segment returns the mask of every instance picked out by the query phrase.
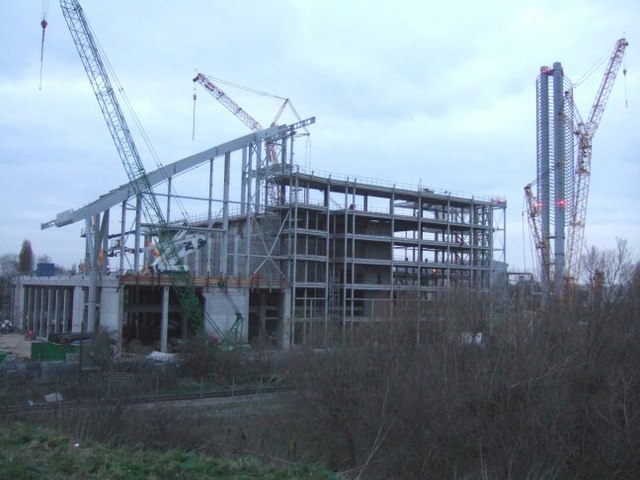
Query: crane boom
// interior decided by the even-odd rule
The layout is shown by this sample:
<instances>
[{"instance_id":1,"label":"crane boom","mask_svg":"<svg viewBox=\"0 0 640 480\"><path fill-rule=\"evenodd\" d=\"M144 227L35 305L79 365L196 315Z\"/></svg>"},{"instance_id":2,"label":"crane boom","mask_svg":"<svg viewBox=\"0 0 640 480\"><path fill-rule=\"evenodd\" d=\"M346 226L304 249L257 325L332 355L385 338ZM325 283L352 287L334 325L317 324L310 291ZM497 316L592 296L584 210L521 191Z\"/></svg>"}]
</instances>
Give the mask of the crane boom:
<instances>
[{"instance_id":1,"label":"crane boom","mask_svg":"<svg viewBox=\"0 0 640 480\"><path fill-rule=\"evenodd\" d=\"M545 267L549 264L549 256L550 254L547 240L542 235L540 213L540 208L537 200L533 192L532 183L525 186L525 193L527 213L530 229L533 234L536 248L540 257L541 281L544 286L550 285L550 274L549 269Z\"/></svg>"},{"instance_id":2,"label":"crane boom","mask_svg":"<svg viewBox=\"0 0 640 480\"><path fill-rule=\"evenodd\" d=\"M207 76L199 72L193 81L199 83L217 99L221 103L247 126L253 131L258 131L263 129L260 123L243 109L234 101Z\"/></svg>"},{"instance_id":3,"label":"crane boom","mask_svg":"<svg viewBox=\"0 0 640 480\"><path fill-rule=\"evenodd\" d=\"M253 131L258 131L263 129L262 125L233 100L219 87L213 82L212 78L202 73L198 73L192 80L200 84L215 98L248 127ZM268 156L271 164L277 164L279 156L279 149L277 145L271 144L268 148ZM274 127L288 104L293 110L293 106L289 99L285 99L270 126ZM271 189L269 193L271 197L276 198L278 194ZM299 115L297 120L301 121Z\"/></svg>"},{"instance_id":4,"label":"crane boom","mask_svg":"<svg viewBox=\"0 0 640 480\"><path fill-rule=\"evenodd\" d=\"M590 180L592 157L592 139L598 128L621 64L624 53L628 43L624 37L616 42L603 76L588 118L583 122L576 108L571 90L566 93L566 98L569 108L573 108L576 125L575 130L578 142L578 151L574 175L574 193L569 223L570 229L567 241L566 258L566 278L569 282L578 281L580 266L580 256L584 241L584 232Z\"/></svg>"},{"instance_id":5,"label":"crane boom","mask_svg":"<svg viewBox=\"0 0 640 480\"><path fill-rule=\"evenodd\" d=\"M194 290L191 277L185 268L176 246L173 241L173 234L165 219L161 208L151 185L142 161L119 104L82 8L77 0L60 0L60 6L72 37L119 155L135 194L141 199L142 211L152 235L157 238L157 246L162 256L177 269L170 277L173 286L187 320L196 330L201 330L204 310ZM216 324L207 317L208 323L222 340L228 340L226 336Z\"/></svg>"}]
</instances>

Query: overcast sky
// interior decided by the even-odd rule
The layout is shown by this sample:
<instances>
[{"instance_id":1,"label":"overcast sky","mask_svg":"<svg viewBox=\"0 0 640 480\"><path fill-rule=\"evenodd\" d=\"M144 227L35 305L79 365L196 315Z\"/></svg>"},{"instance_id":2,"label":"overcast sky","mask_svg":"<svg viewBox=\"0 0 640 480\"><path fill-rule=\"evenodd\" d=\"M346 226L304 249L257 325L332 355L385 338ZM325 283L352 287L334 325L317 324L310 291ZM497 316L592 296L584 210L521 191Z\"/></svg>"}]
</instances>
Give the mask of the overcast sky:
<instances>
[{"instance_id":1,"label":"overcast sky","mask_svg":"<svg viewBox=\"0 0 640 480\"><path fill-rule=\"evenodd\" d=\"M566 76L575 82L596 66L595 72L575 89L576 102L583 117L587 117L615 41L624 35L630 42L622 67L628 70L626 77L620 72L593 144L593 165L585 243L611 249L618 237L627 239L636 256L640 251L640 4L637 0L451 1L224 0L81 1L88 20L164 165L247 133L248 129L199 87L195 137L192 141L193 77L196 69L211 76L291 99L302 118L316 116L309 153L301 145L298 159L314 169L362 178L377 178L477 195L499 196L507 198L507 259L512 270L532 269L530 233L523 212L523 186L535 179L535 83L540 66L562 61ZM18 253L23 239L31 240L35 256L46 255L65 268L82 260L84 244L80 236L81 223L40 231L40 225L65 210L79 208L127 180L56 0L45 2L47 21L41 91L39 87L42 0L1 0L0 45L0 253ZM264 125L268 125L282 101L223 86L227 93ZM142 155L148 170L156 169L154 162Z\"/></svg>"}]
</instances>

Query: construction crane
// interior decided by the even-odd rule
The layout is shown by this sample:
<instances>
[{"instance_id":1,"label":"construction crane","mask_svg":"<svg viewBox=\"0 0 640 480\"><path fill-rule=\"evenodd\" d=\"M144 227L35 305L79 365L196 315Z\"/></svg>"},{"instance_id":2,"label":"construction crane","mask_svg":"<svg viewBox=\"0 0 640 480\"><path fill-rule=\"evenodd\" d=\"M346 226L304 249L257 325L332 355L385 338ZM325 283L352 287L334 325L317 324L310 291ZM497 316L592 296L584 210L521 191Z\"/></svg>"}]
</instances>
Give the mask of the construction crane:
<instances>
[{"instance_id":1,"label":"construction crane","mask_svg":"<svg viewBox=\"0 0 640 480\"><path fill-rule=\"evenodd\" d=\"M585 223L591 172L592 154L592 140L598 128L614 83L620 67L624 53L628 43L624 37L616 42L594 101L588 118L583 122L573 100L572 90L567 91L565 95L569 106L573 108L574 113L575 133L577 137L578 150L574 178L574 196L571 205L568 241L566 252L566 272L565 277L568 282L575 282L579 279L580 267L580 256L583 248Z\"/></svg>"},{"instance_id":2,"label":"construction crane","mask_svg":"<svg viewBox=\"0 0 640 480\"><path fill-rule=\"evenodd\" d=\"M204 87L209 93L232 113L250 129L254 131L262 130L263 128L259 121L254 118L241 107L233 100L215 83L211 77L199 72L193 79L193 82L198 83ZM253 92L261 95L265 95L284 100L271 123L271 127L275 126L288 105L298 121L303 127L308 137L309 133L290 99L281 97L256 90L248 89ZM281 145L274 143L270 143L267 147L268 162L263 166L268 175L272 167L281 163L280 159ZM266 194L272 204L279 204L283 202L282 194L274 183L266 185ZM194 93L194 102L196 97Z\"/></svg>"},{"instance_id":3,"label":"construction crane","mask_svg":"<svg viewBox=\"0 0 640 480\"><path fill-rule=\"evenodd\" d=\"M185 267L178 249L174 241L174 232L165 219L124 116L120 107L110 80L98 50L97 44L90 29L82 8L77 0L60 0L61 9L91 85L131 185L137 197L141 199L141 209L150 230L151 235L157 239L156 245L165 262L172 265L171 284L178 297L185 316L190 325L197 331L202 331L204 318L222 342L233 343L238 340L223 332L206 314L196 294L191 277ZM240 332L243 318L236 308L236 320L231 330L234 336Z\"/></svg>"},{"instance_id":4,"label":"construction crane","mask_svg":"<svg viewBox=\"0 0 640 480\"><path fill-rule=\"evenodd\" d=\"M546 286L550 285L550 279L549 262L550 256L549 247L547 239L543 237L542 233L540 213L540 204L533 192L533 185L529 184L525 186L525 193L527 214L530 229L534 238L535 246L539 256L539 262L541 267L540 276L541 285Z\"/></svg>"},{"instance_id":5,"label":"construction crane","mask_svg":"<svg viewBox=\"0 0 640 480\"><path fill-rule=\"evenodd\" d=\"M566 242L564 279L566 288L578 280L580 267L580 256L583 246L592 158L592 140L600 122L625 52L628 42L622 37L616 42L587 120L583 122L573 99L573 92L570 88L564 94L566 102L565 108L573 113L575 135L577 139L578 151L573 176L573 187L569 204L569 230ZM533 183L525 185L525 197L529 223L539 257L541 282L544 288L551 288L551 274L549 270L551 265L549 240L543 237L540 216L541 206L540 201L533 192Z\"/></svg>"},{"instance_id":6,"label":"construction crane","mask_svg":"<svg viewBox=\"0 0 640 480\"><path fill-rule=\"evenodd\" d=\"M220 88L215 84L211 78L199 72L193 79L193 82L196 82L200 84L225 107L253 131L258 131L263 129L262 125L259 122L243 109ZM284 111L284 106L280 109Z\"/></svg>"},{"instance_id":7,"label":"construction crane","mask_svg":"<svg viewBox=\"0 0 640 480\"><path fill-rule=\"evenodd\" d=\"M232 99L215 83L212 78L202 73L198 73L193 79L193 81L203 86L209 93L232 113L250 129L253 131L258 131L264 128L259 122ZM275 127L279 120L288 105L298 121L302 121L295 108L289 98L284 98L274 95L252 90L263 95L268 95L281 100L284 100L271 123L271 127ZM270 146L269 153L271 163L277 163L278 153L274 146ZM305 127L306 134L309 134Z\"/></svg>"}]
</instances>

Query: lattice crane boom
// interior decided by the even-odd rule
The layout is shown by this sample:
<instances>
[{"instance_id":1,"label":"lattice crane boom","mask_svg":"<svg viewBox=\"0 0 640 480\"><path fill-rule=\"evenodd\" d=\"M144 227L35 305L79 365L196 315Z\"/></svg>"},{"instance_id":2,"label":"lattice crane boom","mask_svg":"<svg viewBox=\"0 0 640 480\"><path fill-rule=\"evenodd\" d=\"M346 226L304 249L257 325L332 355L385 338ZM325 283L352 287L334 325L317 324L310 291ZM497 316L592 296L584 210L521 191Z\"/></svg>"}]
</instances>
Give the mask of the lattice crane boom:
<instances>
[{"instance_id":1,"label":"lattice crane boom","mask_svg":"<svg viewBox=\"0 0 640 480\"><path fill-rule=\"evenodd\" d=\"M243 109L234 101L220 88L213 82L211 78L199 72L193 81L200 84L223 105L253 131L258 131L263 129L260 123Z\"/></svg>"},{"instance_id":2,"label":"lattice crane boom","mask_svg":"<svg viewBox=\"0 0 640 480\"><path fill-rule=\"evenodd\" d=\"M527 215L530 229L534 237L535 245L536 249L539 253L540 257L541 279L543 285L549 285L550 279L550 271L545 267L549 261L549 250L547 240L543 238L542 234L540 214L540 206L533 192L533 187L531 183L525 186L525 192Z\"/></svg>"},{"instance_id":3,"label":"lattice crane boom","mask_svg":"<svg viewBox=\"0 0 640 480\"><path fill-rule=\"evenodd\" d=\"M598 128L621 64L624 53L628 43L625 38L621 38L616 43L606 68L589 115L586 121L582 121L574 102L572 91L567 92L566 97L569 107L573 108L578 146L578 150L574 176L574 195L569 223L569 233L567 241L566 258L566 279L570 282L577 282L580 271L580 255L582 251L584 240L584 232L589 190L592 158L592 139Z\"/></svg>"},{"instance_id":4,"label":"lattice crane boom","mask_svg":"<svg viewBox=\"0 0 640 480\"><path fill-rule=\"evenodd\" d=\"M263 129L262 125L233 100L217 85L213 81L211 77L199 72L192 81L200 84L216 99L248 127L253 131L258 131ZM277 145L272 144L268 146L268 156L269 160L272 165L279 163L279 149ZM272 127L276 125L287 105L294 111L299 121L300 120L289 99L285 99L271 124ZM271 191L270 196L277 199L277 193Z\"/></svg>"},{"instance_id":5,"label":"lattice crane boom","mask_svg":"<svg viewBox=\"0 0 640 480\"><path fill-rule=\"evenodd\" d=\"M173 239L173 233L166 221L154 191L151 185L142 161L117 99L106 69L102 61L96 42L90 29L82 8L77 0L60 0L60 6L72 37L119 155L135 194L141 199L142 212L153 236L157 238L157 246L162 256L176 268L170 276L172 285L177 294L184 313L190 324L200 330L204 316L204 311L193 287L192 280L183 263ZM229 340L217 325L207 317L211 327L223 341Z\"/></svg>"}]
</instances>

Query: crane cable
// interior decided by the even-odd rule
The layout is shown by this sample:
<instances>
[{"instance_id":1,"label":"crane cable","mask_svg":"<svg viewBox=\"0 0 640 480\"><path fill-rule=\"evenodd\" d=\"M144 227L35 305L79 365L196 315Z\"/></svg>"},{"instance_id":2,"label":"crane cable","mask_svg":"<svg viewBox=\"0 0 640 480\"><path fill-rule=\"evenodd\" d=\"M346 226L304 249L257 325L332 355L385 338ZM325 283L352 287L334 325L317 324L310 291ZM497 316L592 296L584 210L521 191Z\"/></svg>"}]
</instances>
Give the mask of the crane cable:
<instances>
[{"instance_id":1,"label":"crane cable","mask_svg":"<svg viewBox=\"0 0 640 480\"><path fill-rule=\"evenodd\" d=\"M195 134L196 114L196 103L197 97L195 85L194 83L193 88L193 96L192 94L193 102L193 106L192 127L192 141L196 140L195 139Z\"/></svg>"},{"instance_id":2,"label":"crane cable","mask_svg":"<svg viewBox=\"0 0 640 480\"><path fill-rule=\"evenodd\" d=\"M607 59L609 54L605 53L593 66L576 81L573 84L574 90L578 86L585 82Z\"/></svg>"},{"instance_id":3,"label":"crane cable","mask_svg":"<svg viewBox=\"0 0 640 480\"><path fill-rule=\"evenodd\" d=\"M46 20L48 13L48 0L43 0L42 5L42 19L40 23L42 30L41 45L40 66L39 89L41 91L42 82L43 64L44 44L45 40L45 31L48 24Z\"/></svg>"},{"instance_id":4,"label":"crane cable","mask_svg":"<svg viewBox=\"0 0 640 480\"><path fill-rule=\"evenodd\" d=\"M128 97L124 88L118 77L117 73L111 64L105 51L99 41L97 36L92 32L96 46L99 51L106 68L109 72L113 81L115 88L121 99L124 103L135 125L156 165L160 169L166 168L162 163L154 147ZM175 190L175 187L171 186L171 192L175 195L174 200L180 212L187 221L191 221L185 207L179 196ZM90 25L87 27L92 30Z\"/></svg>"},{"instance_id":5,"label":"crane cable","mask_svg":"<svg viewBox=\"0 0 640 480\"><path fill-rule=\"evenodd\" d=\"M623 67L624 88L625 102L625 107L627 110L628 106L627 89L627 75L626 60L625 58L625 63Z\"/></svg>"},{"instance_id":6,"label":"crane cable","mask_svg":"<svg viewBox=\"0 0 640 480\"><path fill-rule=\"evenodd\" d=\"M287 100L286 98L273 94L255 89L221 79L210 76L207 76L212 80L218 83L234 87L241 90L247 91L247 92L259 95L264 96L270 97L282 100Z\"/></svg>"}]
</instances>

